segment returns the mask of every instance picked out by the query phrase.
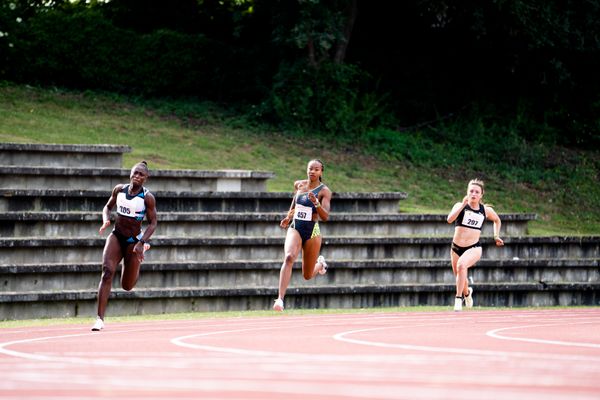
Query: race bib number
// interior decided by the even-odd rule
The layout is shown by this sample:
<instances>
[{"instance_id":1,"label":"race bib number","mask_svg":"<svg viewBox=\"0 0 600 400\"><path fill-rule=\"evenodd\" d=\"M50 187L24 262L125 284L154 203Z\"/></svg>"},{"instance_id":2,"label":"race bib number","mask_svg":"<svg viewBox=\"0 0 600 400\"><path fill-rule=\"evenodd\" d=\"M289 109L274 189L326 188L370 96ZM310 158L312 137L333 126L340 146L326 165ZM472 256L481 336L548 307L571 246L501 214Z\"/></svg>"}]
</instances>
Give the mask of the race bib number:
<instances>
[{"instance_id":1,"label":"race bib number","mask_svg":"<svg viewBox=\"0 0 600 400\"><path fill-rule=\"evenodd\" d=\"M296 219L306 221L312 221L312 208L297 204L296 203L294 215L294 219Z\"/></svg>"},{"instance_id":2,"label":"race bib number","mask_svg":"<svg viewBox=\"0 0 600 400\"><path fill-rule=\"evenodd\" d=\"M118 209L119 214L127 216L131 216L132 213L130 208L129 207L119 206L119 211Z\"/></svg>"},{"instance_id":3,"label":"race bib number","mask_svg":"<svg viewBox=\"0 0 600 400\"><path fill-rule=\"evenodd\" d=\"M466 210L464 214L464 217L462 221L462 225L474 228L481 229L482 226L485 219L485 216L479 213L471 212L473 211Z\"/></svg>"}]
</instances>

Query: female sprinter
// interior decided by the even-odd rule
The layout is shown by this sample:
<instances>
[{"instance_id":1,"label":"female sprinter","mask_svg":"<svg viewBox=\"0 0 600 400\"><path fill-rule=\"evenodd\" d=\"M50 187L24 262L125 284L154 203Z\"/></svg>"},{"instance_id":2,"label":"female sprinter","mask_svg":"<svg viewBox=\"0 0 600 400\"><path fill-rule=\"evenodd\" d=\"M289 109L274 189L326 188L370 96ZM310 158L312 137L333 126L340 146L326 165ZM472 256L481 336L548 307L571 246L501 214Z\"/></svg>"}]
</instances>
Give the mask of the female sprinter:
<instances>
[{"instance_id":1,"label":"female sprinter","mask_svg":"<svg viewBox=\"0 0 600 400\"><path fill-rule=\"evenodd\" d=\"M280 226L287 231L284 248L285 256L280 272L278 297L275 301L273 307L274 311L283 311L285 294L291 279L292 267L302 249L302 271L304 279L308 280L313 278L317 273L326 274L327 266L323 256L319 256L322 241L318 221L327 221L330 210L330 204L332 193L328 187L321 182L324 166L321 160L310 160L307 166L307 179L296 181L294 185L294 195L288 215L280 222Z\"/></svg>"},{"instance_id":2,"label":"female sprinter","mask_svg":"<svg viewBox=\"0 0 600 400\"><path fill-rule=\"evenodd\" d=\"M462 311L463 300L467 308L471 308L473 304L473 289L468 286L467 271L479 261L482 255L482 248L479 241L482 227L485 219L492 221L493 225L494 238L496 246L503 246L504 242L500 237L501 220L495 211L489 206L485 205L481 202L484 192L484 182L473 178L468 185L467 194L462 201L454 205L447 218L449 224L455 222L455 230L451 247L451 262L456 281L456 294L454 306L454 311Z\"/></svg>"},{"instance_id":3,"label":"female sprinter","mask_svg":"<svg viewBox=\"0 0 600 400\"><path fill-rule=\"evenodd\" d=\"M97 318L91 331L99 331L104 328L104 317L117 265L124 259L121 275L121 285L124 290L128 291L132 290L138 280L141 262L144 258L144 252L150 247L147 242L154 232L157 226L157 215L155 197L143 186L149 176L147 162L143 161L134 165L130 172L130 184L118 184L114 187L111 196L103 209L103 223L98 233L102 233L110 224L111 211L116 206L117 214L113 231L107 237L103 253L102 274L98 289L97 308ZM148 221L148 226L143 233L141 227L144 216Z\"/></svg>"}]
</instances>

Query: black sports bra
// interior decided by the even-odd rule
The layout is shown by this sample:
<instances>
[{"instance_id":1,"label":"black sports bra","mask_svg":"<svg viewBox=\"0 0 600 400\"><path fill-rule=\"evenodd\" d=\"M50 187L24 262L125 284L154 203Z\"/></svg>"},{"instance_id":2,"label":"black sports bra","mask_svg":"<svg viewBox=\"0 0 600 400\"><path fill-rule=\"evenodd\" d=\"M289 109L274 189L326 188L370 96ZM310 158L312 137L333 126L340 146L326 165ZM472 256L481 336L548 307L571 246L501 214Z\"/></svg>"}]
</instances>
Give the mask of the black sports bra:
<instances>
[{"instance_id":1,"label":"black sports bra","mask_svg":"<svg viewBox=\"0 0 600 400\"><path fill-rule=\"evenodd\" d=\"M482 230L483 224L486 218L485 209L484 205L480 204L479 210L474 210L467 204L460 213L455 221L455 226L460 226L468 228Z\"/></svg>"}]
</instances>

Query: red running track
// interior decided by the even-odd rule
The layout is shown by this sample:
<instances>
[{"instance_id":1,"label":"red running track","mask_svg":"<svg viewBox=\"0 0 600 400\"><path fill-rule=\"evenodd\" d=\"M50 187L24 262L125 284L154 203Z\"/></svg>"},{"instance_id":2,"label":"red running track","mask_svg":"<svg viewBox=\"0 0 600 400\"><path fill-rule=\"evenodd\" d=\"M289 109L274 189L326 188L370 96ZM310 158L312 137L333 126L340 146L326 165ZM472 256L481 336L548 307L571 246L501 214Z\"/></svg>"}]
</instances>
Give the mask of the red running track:
<instances>
[{"instance_id":1,"label":"red running track","mask_svg":"<svg viewBox=\"0 0 600 400\"><path fill-rule=\"evenodd\" d=\"M127 323L108 323L102 332L89 332L91 324L15 329L0 329L0 397L35 399L200 399L457 399L563 400L600 399L600 308L578 309L482 311L461 312L352 313L294 316L286 314L263 317L215 318Z\"/></svg>"}]
</instances>

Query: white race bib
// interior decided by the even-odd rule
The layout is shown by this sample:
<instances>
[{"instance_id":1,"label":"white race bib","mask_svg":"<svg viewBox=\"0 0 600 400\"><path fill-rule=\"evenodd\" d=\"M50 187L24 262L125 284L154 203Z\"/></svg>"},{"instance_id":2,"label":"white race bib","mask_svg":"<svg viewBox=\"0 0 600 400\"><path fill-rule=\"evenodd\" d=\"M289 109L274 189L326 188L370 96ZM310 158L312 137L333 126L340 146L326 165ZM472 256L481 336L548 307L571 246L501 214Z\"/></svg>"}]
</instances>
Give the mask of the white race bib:
<instances>
[{"instance_id":1,"label":"white race bib","mask_svg":"<svg viewBox=\"0 0 600 400\"><path fill-rule=\"evenodd\" d=\"M467 226L472 228L481 229L482 226L485 219L485 216L482 214L473 212L469 210L465 210L464 216L462 221L462 225Z\"/></svg>"},{"instance_id":2,"label":"white race bib","mask_svg":"<svg viewBox=\"0 0 600 400\"><path fill-rule=\"evenodd\" d=\"M117 195L116 210L118 214L128 217L135 218L143 218L145 209L145 201L143 197L136 196L128 199L125 193L121 192Z\"/></svg>"},{"instance_id":3,"label":"white race bib","mask_svg":"<svg viewBox=\"0 0 600 400\"><path fill-rule=\"evenodd\" d=\"M306 221L312 221L312 207L308 207L298 204L295 205L294 219L296 219Z\"/></svg>"}]
</instances>

